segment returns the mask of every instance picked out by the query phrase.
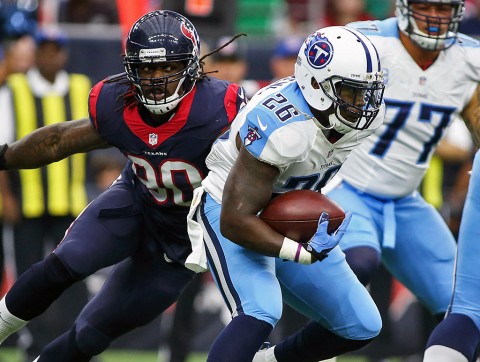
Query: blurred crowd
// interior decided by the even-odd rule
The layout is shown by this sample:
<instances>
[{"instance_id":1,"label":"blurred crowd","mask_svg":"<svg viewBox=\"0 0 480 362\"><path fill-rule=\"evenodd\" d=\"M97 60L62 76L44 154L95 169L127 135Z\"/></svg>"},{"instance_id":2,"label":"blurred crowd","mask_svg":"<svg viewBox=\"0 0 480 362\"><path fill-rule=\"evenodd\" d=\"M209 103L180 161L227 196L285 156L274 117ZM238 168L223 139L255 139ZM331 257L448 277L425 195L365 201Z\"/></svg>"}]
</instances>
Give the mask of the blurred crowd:
<instances>
[{"instance_id":1,"label":"blurred crowd","mask_svg":"<svg viewBox=\"0 0 480 362\"><path fill-rule=\"evenodd\" d=\"M174 1L164 0L141 0L136 2L144 10L167 8L185 14L194 20L202 35L220 37L224 28L218 26L226 19L230 21L229 28L233 31L241 31L245 29L238 19L265 6L269 12L266 17L271 17L260 33L251 32L249 36L256 35L262 37L279 37L297 34L302 37L310 33L310 30L331 25L343 25L353 21L384 19L394 15L395 0L229 0L214 2ZM32 32L37 22L41 24L93 24L116 25L122 22L122 12L130 2L123 0L42 0L38 1L5 1L0 3L0 21L3 37L15 36L27 32ZM465 18L462 27L462 32L471 35L480 35L480 0L466 0ZM231 21L231 14L237 17ZM203 24L202 19L206 20Z\"/></svg>"},{"instance_id":2,"label":"blurred crowd","mask_svg":"<svg viewBox=\"0 0 480 362\"><path fill-rule=\"evenodd\" d=\"M395 0L291 0L277 1L269 0L281 10L282 16L273 18L263 37L272 45L267 70L268 78L254 79L247 77L252 66L250 60L255 56L249 48L250 41L262 41L262 35L247 33L247 37L240 37L224 47L235 34L242 33L244 29L229 22L227 28L217 27L209 20L205 24L201 23L202 16L222 22L222 9L196 9L187 1L175 1L176 11L182 12L193 21L203 39L202 50L205 55L216 48L223 48L206 59L205 70L213 76L242 84L249 96L273 80L292 75L298 51L305 36L314 29L332 25L344 25L353 21L383 19L394 15ZM45 57L44 39L38 39L39 32L52 27L62 29L63 24L99 24L117 26L123 21L118 12L123 0L64 0L58 1L41 0L37 1L0 2L0 108L3 114L9 108L3 103L2 91L12 75L20 73L25 74L39 66L38 60ZM467 174L458 170L470 169L474 151L470 136L458 119L439 148L421 189L426 199L439 209L453 231L457 235L467 184L465 177L455 176ZM385 315L384 339L390 338L390 345L397 345L399 349L392 353L402 354L396 322L409 319L408 311L424 316L414 298L385 273L379 276L377 285L372 285L372 291ZM190 349L195 348L194 343L173 344L190 340L184 334L193 331L192 322L201 298L210 298L206 292L217 293L209 276L205 275L198 280L179 302L179 313L169 321L172 333L181 338L169 337L171 362L184 361ZM123 156L111 151L97 152L88 155L86 167L85 188L90 201L115 180L124 164ZM18 214L19 200L12 196L13 200L2 200L3 212L3 250L8 254L15 250L15 235L4 231L19 221ZM475 37L480 37L480 0L466 0L466 15L459 31ZM65 71L69 65L68 55L70 44L66 32L47 39L66 57L55 72ZM301 320L288 309L272 338L288 334ZM3 293L15 275L14 266L6 262L3 283ZM372 344L367 352L373 358L381 359L393 351L381 351ZM160 0L155 1L149 0L149 6L159 8L169 8L169 2ZM2 133L18 134L15 125L1 124ZM227 317L218 296L216 312L219 320ZM418 344L418 350L406 350L410 354L421 353L423 344ZM33 344L29 339L18 339L27 348ZM220 1L211 4L226 3L238 5L242 0L224 2ZM243 15L239 11L246 5L236 7L236 17ZM95 292L96 288L93 284L88 287L90 295ZM228 8L225 17L230 17L232 8ZM62 313L75 313L67 308ZM427 327L423 337L428 336L429 331Z\"/></svg>"}]
</instances>

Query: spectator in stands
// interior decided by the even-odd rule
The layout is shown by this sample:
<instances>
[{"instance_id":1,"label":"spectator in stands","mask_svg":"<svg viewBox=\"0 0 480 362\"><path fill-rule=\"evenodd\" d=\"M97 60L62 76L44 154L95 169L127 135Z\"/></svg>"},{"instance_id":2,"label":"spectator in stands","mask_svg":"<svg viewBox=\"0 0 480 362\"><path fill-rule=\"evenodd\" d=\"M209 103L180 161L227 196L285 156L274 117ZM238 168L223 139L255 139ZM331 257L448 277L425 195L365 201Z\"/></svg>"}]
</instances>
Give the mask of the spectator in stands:
<instances>
[{"instance_id":1,"label":"spectator in stands","mask_svg":"<svg viewBox=\"0 0 480 362\"><path fill-rule=\"evenodd\" d=\"M25 73L34 66L35 60L36 45L34 37L29 34L24 34L17 38L9 39L5 41L5 60L6 72L7 74L18 73Z\"/></svg>"},{"instance_id":2,"label":"spectator in stands","mask_svg":"<svg viewBox=\"0 0 480 362\"><path fill-rule=\"evenodd\" d=\"M245 45L239 37L212 55L212 60L211 69L219 72L215 74L218 78L230 81L231 82L238 83L244 79L248 70L248 65L246 59L246 52ZM217 40L215 48L221 47L234 38L230 36L223 36Z\"/></svg>"},{"instance_id":3,"label":"spectator in stands","mask_svg":"<svg viewBox=\"0 0 480 362\"><path fill-rule=\"evenodd\" d=\"M367 13L371 15L377 19L383 19L394 16L395 6L395 0L365 0L365 8Z\"/></svg>"},{"instance_id":4,"label":"spectator in stands","mask_svg":"<svg viewBox=\"0 0 480 362\"><path fill-rule=\"evenodd\" d=\"M2 198L15 199L15 204L9 204L5 212L9 217L6 221L14 225L16 274L22 273L35 263L43 259L45 252L51 250L55 243L62 239L65 231L87 204L86 181L86 154L78 154L42 169L14 171L8 171L10 189L1 187ZM36 36L37 46L35 66L24 73L15 73L8 76L7 81L12 100L12 108L1 109L4 123L11 122L13 131L4 141L9 143L42 126L47 122L56 123L88 116L87 102L91 84L86 75L66 73L65 68L68 57L67 40L65 35L54 29L46 29L38 32ZM30 323L28 329L32 333L33 340L25 346L29 361L33 360L47 343L70 326L78 313L88 300L88 293L84 283L78 283L67 291L46 313ZM12 119L5 118L5 112L11 112Z\"/></svg>"},{"instance_id":5,"label":"spectator in stands","mask_svg":"<svg viewBox=\"0 0 480 362\"><path fill-rule=\"evenodd\" d=\"M270 63L270 69L274 80L280 79L285 77L292 76L294 72L294 66L298 56L298 53L300 49L304 39L294 35L288 36L282 38L277 41Z\"/></svg>"},{"instance_id":6,"label":"spectator in stands","mask_svg":"<svg viewBox=\"0 0 480 362\"><path fill-rule=\"evenodd\" d=\"M251 98L255 92L263 86L268 84L267 82L263 83L255 80L246 79L248 71L247 48L247 42L242 38L237 38L214 54L212 54L212 61L208 68L208 69L217 73L212 74L221 79L240 84L245 90L247 98ZM215 49L221 47L233 39L233 36L225 36L218 38L215 44Z\"/></svg>"},{"instance_id":7,"label":"spectator in stands","mask_svg":"<svg viewBox=\"0 0 480 362\"><path fill-rule=\"evenodd\" d=\"M61 22L74 23L90 23L113 24L118 24L118 13L116 5L116 1L108 0L69 0L61 3L59 11L59 19Z\"/></svg>"},{"instance_id":8,"label":"spectator in stands","mask_svg":"<svg viewBox=\"0 0 480 362\"><path fill-rule=\"evenodd\" d=\"M308 0L286 0L283 12L283 16L274 18L272 24L274 33L278 36L295 35L302 37L309 33L311 18L311 14L317 12L314 10L323 11L323 2L312 2Z\"/></svg>"},{"instance_id":9,"label":"spectator in stands","mask_svg":"<svg viewBox=\"0 0 480 362\"><path fill-rule=\"evenodd\" d=\"M8 1L0 1L0 40L15 39L27 34L34 35L37 25L37 7L33 6L33 2L25 1L15 1L12 0Z\"/></svg>"},{"instance_id":10,"label":"spectator in stands","mask_svg":"<svg viewBox=\"0 0 480 362\"><path fill-rule=\"evenodd\" d=\"M11 94L6 84L6 80L9 74L16 72L25 72L33 66L35 55L35 43L33 39L30 35L26 34L16 39L10 39L4 42L5 48L0 47L0 109L2 113L2 117L0 137L0 143L4 143L13 137L14 131L14 127L13 122L8 122L8 120L13 118L11 106ZM9 254L13 249L13 234L11 231L11 222L18 219L18 209L16 200L12 193L7 192L0 196L1 203L0 212L1 217L0 234L0 278L3 288L8 289L12 280L15 276L15 271L14 254ZM7 172L0 172L0 190L9 190L9 184ZM8 235L8 237L4 239L4 235ZM4 256L4 250L8 253Z\"/></svg>"},{"instance_id":11,"label":"spectator in stands","mask_svg":"<svg viewBox=\"0 0 480 362\"><path fill-rule=\"evenodd\" d=\"M480 0L472 0L469 5L466 6L468 10L466 13L465 17L461 23L459 31L465 34L475 37L480 37Z\"/></svg>"},{"instance_id":12,"label":"spectator in stands","mask_svg":"<svg viewBox=\"0 0 480 362\"><path fill-rule=\"evenodd\" d=\"M375 18L366 11L366 5L364 0L326 0L325 7L325 15L322 20L322 26L345 25L351 22L368 20L372 20Z\"/></svg>"}]
</instances>

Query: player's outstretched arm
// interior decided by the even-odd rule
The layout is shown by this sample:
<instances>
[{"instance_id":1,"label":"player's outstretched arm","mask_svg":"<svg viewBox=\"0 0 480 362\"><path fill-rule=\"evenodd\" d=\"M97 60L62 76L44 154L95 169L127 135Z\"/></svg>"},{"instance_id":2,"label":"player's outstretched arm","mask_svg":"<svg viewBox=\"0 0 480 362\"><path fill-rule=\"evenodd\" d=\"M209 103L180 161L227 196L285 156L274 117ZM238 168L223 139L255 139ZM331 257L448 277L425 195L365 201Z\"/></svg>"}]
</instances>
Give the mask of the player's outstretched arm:
<instances>
[{"instance_id":1,"label":"player's outstretched arm","mask_svg":"<svg viewBox=\"0 0 480 362\"><path fill-rule=\"evenodd\" d=\"M466 124L472 135L472 139L477 147L480 147L480 84L476 90L472 98L469 103L462 112L462 116L465 120Z\"/></svg>"},{"instance_id":2,"label":"player's outstretched arm","mask_svg":"<svg viewBox=\"0 0 480 362\"><path fill-rule=\"evenodd\" d=\"M77 120L59 123L40 128L8 146L4 145L0 146L3 154L0 158L0 169L28 169L35 168L58 161L72 154L90 151L96 149L109 147L108 143L102 139L100 135L91 124L88 118Z\"/></svg>"}]
</instances>

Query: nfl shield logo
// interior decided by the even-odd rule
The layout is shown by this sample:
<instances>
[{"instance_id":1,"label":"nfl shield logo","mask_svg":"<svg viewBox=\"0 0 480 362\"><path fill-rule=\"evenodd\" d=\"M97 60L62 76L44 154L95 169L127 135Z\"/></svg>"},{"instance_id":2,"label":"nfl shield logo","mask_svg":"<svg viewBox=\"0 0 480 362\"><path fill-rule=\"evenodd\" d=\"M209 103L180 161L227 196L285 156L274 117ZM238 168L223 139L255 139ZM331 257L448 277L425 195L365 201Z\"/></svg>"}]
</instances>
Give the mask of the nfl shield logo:
<instances>
[{"instance_id":1,"label":"nfl shield logo","mask_svg":"<svg viewBox=\"0 0 480 362\"><path fill-rule=\"evenodd\" d=\"M150 133L152 134L149 134L149 144L153 146L157 144L158 142L158 135L154 133Z\"/></svg>"}]
</instances>

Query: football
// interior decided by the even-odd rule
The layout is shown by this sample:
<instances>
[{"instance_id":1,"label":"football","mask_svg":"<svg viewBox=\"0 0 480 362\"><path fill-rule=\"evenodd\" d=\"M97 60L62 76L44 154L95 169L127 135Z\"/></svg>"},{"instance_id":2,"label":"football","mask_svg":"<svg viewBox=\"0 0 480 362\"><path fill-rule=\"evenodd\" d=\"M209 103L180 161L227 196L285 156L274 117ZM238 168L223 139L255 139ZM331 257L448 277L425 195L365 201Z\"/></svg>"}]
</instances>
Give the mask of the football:
<instances>
[{"instance_id":1,"label":"football","mask_svg":"<svg viewBox=\"0 0 480 362\"><path fill-rule=\"evenodd\" d=\"M326 211L329 215L328 233L330 234L337 230L345 216L345 212L339 205L329 198L321 193L309 190L294 190L282 194L272 199L260 213L259 217L277 232L289 238L298 242L306 242L311 239L317 229L319 219L322 212Z\"/></svg>"}]
</instances>

